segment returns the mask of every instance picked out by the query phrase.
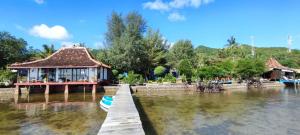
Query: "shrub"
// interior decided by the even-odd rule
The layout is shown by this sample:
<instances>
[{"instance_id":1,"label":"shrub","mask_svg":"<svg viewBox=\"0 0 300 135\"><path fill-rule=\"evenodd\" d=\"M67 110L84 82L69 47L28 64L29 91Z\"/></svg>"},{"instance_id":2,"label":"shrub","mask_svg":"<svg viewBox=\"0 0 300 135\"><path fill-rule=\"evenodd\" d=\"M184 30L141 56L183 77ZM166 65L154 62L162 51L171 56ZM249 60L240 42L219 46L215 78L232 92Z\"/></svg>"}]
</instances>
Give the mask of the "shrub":
<instances>
[{"instance_id":1,"label":"shrub","mask_svg":"<svg viewBox=\"0 0 300 135\"><path fill-rule=\"evenodd\" d=\"M154 75L158 77L162 77L164 74L166 70L166 68L162 66L157 66L154 70Z\"/></svg>"},{"instance_id":2,"label":"shrub","mask_svg":"<svg viewBox=\"0 0 300 135\"><path fill-rule=\"evenodd\" d=\"M187 79L185 75L183 75L185 74L181 75L182 82L187 82Z\"/></svg>"},{"instance_id":3,"label":"shrub","mask_svg":"<svg viewBox=\"0 0 300 135\"><path fill-rule=\"evenodd\" d=\"M118 70L114 69L112 71L113 76L116 78L118 77L118 72L119 74Z\"/></svg>"},{"instance_id":4,"label":"shrub","mask_svg":"<svg viewBox=\"0 0 300 135\"><path fill-rule=\"evenodd\" d=\"M168 74L164 77L163 81L166 82L176 83L176 78L170 73Z\"/></svg>"},{"instance_id":5,"label":"shrub","mask_svg":"<svg viewBox=\"0 0 300 135\"><path fill-rule=\"evenodd\" d=\"M160 76L157 80L158 83L162 83L163 81L163 80Z\"/></svg>"},{"instance_id":6,"label":"shrub","mask_svg":"<svg viewBox=\"0 0 300 135\"><path fill-rule=\"evenodd\" d=\"M0 82L4 82L13 81L16 77L16 73L14 73L9 70L0 70Z\"/></svg>"},{"instance_id":7,"label":"shrub","mask_svg":"<svg viewBox=\"0 0 300 135\"><path fill-rule=\"evenodd\" d=\"M143 85L145 81L143 77L141 76L143 75L140 75L138 83L140 84L138 85Z\"/></svg>"},{"instance_id":8,"label":"shrub","mask_svg":"<svg viewBox=\"0 0 300 135\"><path fill-rule=\"evenodd\" d=\"M121 80L125 83L127 83L131 85L135 85L138 84L141 77L141 75L137 74L136 74L132 71L130 72L129 72L127 77L126 77Z\"/></svg>"}]
</instances>

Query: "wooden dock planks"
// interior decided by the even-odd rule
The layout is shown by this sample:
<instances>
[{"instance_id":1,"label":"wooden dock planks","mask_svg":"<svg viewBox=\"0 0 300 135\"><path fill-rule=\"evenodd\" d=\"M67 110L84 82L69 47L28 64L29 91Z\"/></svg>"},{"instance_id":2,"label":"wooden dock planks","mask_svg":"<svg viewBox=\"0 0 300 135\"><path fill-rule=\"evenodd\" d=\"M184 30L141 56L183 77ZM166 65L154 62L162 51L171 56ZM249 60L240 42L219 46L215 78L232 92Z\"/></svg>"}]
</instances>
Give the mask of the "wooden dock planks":
<instances>
[{"instance_id":1,"label":"wooden dock planks","mask_svg":"<svg viewBox=\"0 0 300 135\"><path fill-rule=\"evenodd\" d=\"M112 105L110 108L106 118L100 129L98 133L98 135L145 135L144 131L142 127L142 123L140 119L140 117L133 100L132 97L128 83L123 85L121 85L116 94Z\"/></svg>"}]
</instances>

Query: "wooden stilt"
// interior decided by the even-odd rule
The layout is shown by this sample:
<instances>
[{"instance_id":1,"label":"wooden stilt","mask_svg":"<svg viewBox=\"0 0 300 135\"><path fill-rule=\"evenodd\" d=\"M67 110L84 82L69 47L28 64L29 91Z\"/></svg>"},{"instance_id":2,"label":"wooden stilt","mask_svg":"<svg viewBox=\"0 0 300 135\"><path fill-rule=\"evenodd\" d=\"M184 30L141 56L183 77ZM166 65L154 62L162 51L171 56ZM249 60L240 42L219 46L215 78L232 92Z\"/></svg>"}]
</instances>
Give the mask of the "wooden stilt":
<instances>
[{"instance_id":1,"label":"wooden stilt","mask_svg":"<svg viewBox=\"0 0 300 135\"><path fill-rule=\"evenodd\" d=\"M14 93L15 95L19 95L19 85L16 85L16 87Z\"/></svg>"},{"instance_id":2,"label":"wooden stilt","mask_svg":"<svg viewBox=\"0 0 300 135\"><path fill-rule=\"evenodd\" d=\"M46 85L45 94L46 95L50 94L49 93L50 86L48 85Z\"/></svg>"},{"instance_id":3,"label":"wooden stilt","mask_svg":"<svg viewBox=\"0 0 300 135\"><path fill-rule=\"evenodd\" d=\"M65 85L65 89L64 93L67 94L69 93L69 89L68 85Z\"/></svg>"},{"instance_id":4,"label":"wooden stilt","mask_svg":"<svg viewBox=\"0 0 300 135\"><path fill-rule=\"evenodd\" d=\"M96 94L92 94L93 102L97 101L96 100Z\"/></svg>"},{"instance_id":5,"label":"wooden stilt","mask_svg":"<svg viewBox=\"0 0 300 135\"><path fill-rule=\"evenodd\" d=\"M49 100L49 95L45 95L45 103L48 104Z\"/></svg>"},{"instance_id":6,"label":"wooden stilt","mask_svg":"<svg viewBox=\"0 0 300 135\"><path fill-rule=\"evenodd\" d=\"M14 94L14 103L17 104L18 103L18 99L19 95L18 94Z\"/></svg>"},{"instance_id":7,"label":"wooden stilt","mask_svg":"<svg viewBox=\"0 0 300 135\"><path fill-rule=\"evenodd\" d=\"M93 84L92 93L93 95L96 94L96 86L97 85Z\"/></svg>"},{"instance_id":8,"label":"wooden stilt","mask_svg":"<svg viewBox=\"0 0 300 135\"><path fill-rule=\"evenodd\" d=\"M83 85L84 95L84 102L85 100L85 85Z\"/></svg>"},{"instance_id":9,"label":"wooden stilt","mask_svg":"<svg viewBox=\"0 0 300 135\"><path fill-rule=\"evenodd\" d=\"M66 104L68 101L68 92L67 94L65 92L64 98Z\"/></svg>"}]
</instances>

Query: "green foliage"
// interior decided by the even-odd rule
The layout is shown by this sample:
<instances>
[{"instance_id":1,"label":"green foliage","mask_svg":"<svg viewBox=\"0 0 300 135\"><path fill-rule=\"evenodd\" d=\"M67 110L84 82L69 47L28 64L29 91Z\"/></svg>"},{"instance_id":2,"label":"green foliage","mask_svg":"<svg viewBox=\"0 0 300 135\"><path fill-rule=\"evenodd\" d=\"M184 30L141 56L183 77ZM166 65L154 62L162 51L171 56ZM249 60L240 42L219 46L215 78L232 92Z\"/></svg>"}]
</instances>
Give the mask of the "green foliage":
<instances>
[{"instance_id":1,"label":"green foliage","mask_svg":"<svg viewBox=\"0 0 300 135\"><path fill-rule=\"evenodd\" d=\"M214 79L216 77L225 77L225 75L226 75L224 70L222 68L215 66L207 66L197 69L196 76L199 78L203 80L207 80Z\"/></svg>"},{"instance_id":2,"label":"green foliage","mask_svg":"<svg viewBox=\"0 0 300 135\"><path fill-rule=\"evenodd\" d=\"M16 73L14 73L9 70L0 70L0 82L14 81L12 80L16 79L16 75L17 77Z\"/></svg>"},{"instance_id":3,"label":"green foliage","mask_svg":"<svg viewBox=\"0 0 300 135\"><path fill-rule=\"evenodd\" d=\"M184 75L188 78L186 79L190 79L191 78L193 73L193 69L192 65L190 61L186 59L184 59L179 62L178 69L181 75Z\"/></svg>"},{"instance_id":4,"label":"green foliage","mask_svg":"<svg viewBox=\"0 0 300 135\"><path fill-rule=\"evenodd\" d=\"M54 45L53 44L51 45L44 44L42 47L43 47L43 51L40 53L40 57L43 58L45 58L51 55L55 52Z\"/></svg>"},{"instance_id":5,"label":"green foliage","mask_svg":"<svg viewBox=\"0 0 300 135\"><path fill-rule=\"evenodd\" d=\"M131 70L128 74L128 76L123 78L122 81L123 82L128 84L133 85L139 84L141 77L142 79L141 75L137 74L136 74L132 71Z\"/></svg>"},{"instance_id":6,"label":"green foliage","mask_svg":"<svg viewBox=\"0 0 300 135\"><path fill-rule=\"evenodd\" d=\"M187 82L187 79L185 75L183 75L185 74L181 75L181 78L182 82Z\"/></svg>"},{"instance_id":7,"label":"green foliage","mask_svg":"<svg viewBox=\"0 0 300 135\"><path fill-rule=\"evenodd\" d=\"M143 85L145 81L143 77L140 75L139 78L138 84L141 85Z\"/></svg>"},{"instance_id":8,"label":"green foliage","mask_svg":"<svg viewBox=\"0 0 300 135\"><path fill-rule=\"evenodd\" d=\"M260 75L265 71L265 65L264 61L258 59L248 58L247 59L243 59L239 60L237 64L236 71L239 76L244 79L247 79L259 76Z\"/></svg>"},{"instance_id":9,"label":"green foliage","mask_svg":"<svg viewBox=\"0 0 300 135\"><path fill-rule=\"evenodd\" d=\"M167 42L159 32L158 30L156 31L154 31L150 28L147 32L146 36L144 38L144 42L147 52L149 59L149 65L153 68L159 65L163 65L167 63L166 57L166 53L168 48Z\"/></svg>"},{"instance_id":10,"label":"green foliage","mask_svg":"<svg viewBox=\"0 0 300 135\"><path fill-rule=\"evenodd\" d=\"M159 77L159 79L158 77L156 81L159 83L162 83L163 82L163 78Z\"/></svg>"},{"instance_id":11,"label":"green foliage","mask_svg":"<svg viewBox=\"0 0 300 135\"><path fill-rule=\"evenodd\" d=\"M168 56L168 61L169 65L177 67L178 65L178 61L180 61L186 59L192 60L194 57L195 56L193 46L190 40L179 40L171 47Z\"/></svg>"},{"instance_id":12,"label":"green foliage","mask_svg":"<svg viewBox=\"0 0 300 135\"><path fill-rule=\"evenodd\" d=\"M169 73L166 75L165 76L163 79L164 82L167 82L176 83L176 77L175 77L170 73Z\"/></svg>"},{"instance_id":13,"label":"green foliage","mask_svg":"<svg viewBox=\"0 0 300 135\"><path fill-rule=\"evenodd\" d=\"M27 44L27 42L21 38L17 38L11 35L10 33L6 32L0 32L0 69L5 68L7 64L9 64L17 62L21 62L27 59L28 59L28 52L26 48Z\"/></svg>"},{"instance_id":14,"label":"green foliage","mask_svg":"<svg viewBox=\"0 0 300 135\"><path fill-rule=\"evenodd\" d=\"M116 77L117 77L119 73L118 70L114 69L112 71L113 76Z\"/></svg>"},{"instance_id":15,"label":"green foliage","mask_svg":"<svg viewBox=\"0 0 300 135\"><path fill-rule=\"evenodd\" d=\"M164 74L166 70L166 68L162 66L157 66L154 70L154 75L160 77L162 77Z\"/></svg>"},{"instance_id":16,"label":"green foliage","mask_svg":"<svg viewBox=\"0 0 300 135\"><path fill-rule=\"evenodd\" d=\"M149 59L146 48L144 44L143 35L145 32L146 26L146 22L141 15L136 12L130 12L127 16L123 17L121 14L113 13L109 19L107 24L108 26L108 30L106 34L106 43L108 44L108 48L102 51L102 55L98 56L98 58L105 57L109 63L116 69L120 71L129 71L131 70L137 73L145 73L149 66Z\"/></svg>"}]
</instances>

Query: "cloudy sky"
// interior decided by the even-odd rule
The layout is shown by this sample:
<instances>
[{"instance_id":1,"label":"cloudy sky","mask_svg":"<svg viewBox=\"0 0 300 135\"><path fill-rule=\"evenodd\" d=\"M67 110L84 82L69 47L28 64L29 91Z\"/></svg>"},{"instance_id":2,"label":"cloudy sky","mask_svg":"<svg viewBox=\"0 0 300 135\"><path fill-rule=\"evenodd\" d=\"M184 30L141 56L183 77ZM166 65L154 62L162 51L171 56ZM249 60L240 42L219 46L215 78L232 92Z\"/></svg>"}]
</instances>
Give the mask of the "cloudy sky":
<instances>
[{"instance_id":1,"label":"cloudy sky","mask_svg":"<svg viewBox=\"0 0 300 135\"><path fill-rule=\"evenodd\" d=\"M86 43L88 47L95 48L103 47L104 34L106 30L106 22L109 15L114 11L125 14L131 11L137 11L144 16L149 26L155 29L159 29L165 38L172 43L180 39L188 39L192 41L194 46L203 45L219 48L224 46L228 37L234 35L239 43L251 43L250 37L254 36L256 46L277 46L275 47L287 46L287 37L291 34L293 41L293 48L300 48L300 0L2 0L0 6L0 31L7 31L16 36L24 38L31 47L40 48L42 44L54 44L57 49L63 44L67 45L80 42Z\"/></svg>"}]
</instances>

